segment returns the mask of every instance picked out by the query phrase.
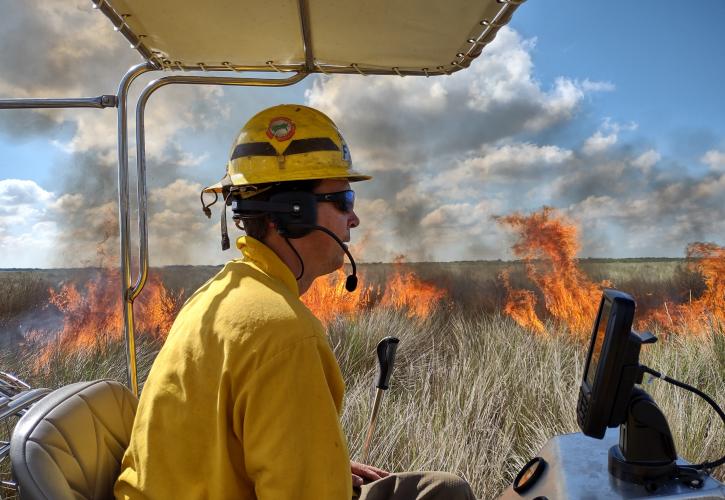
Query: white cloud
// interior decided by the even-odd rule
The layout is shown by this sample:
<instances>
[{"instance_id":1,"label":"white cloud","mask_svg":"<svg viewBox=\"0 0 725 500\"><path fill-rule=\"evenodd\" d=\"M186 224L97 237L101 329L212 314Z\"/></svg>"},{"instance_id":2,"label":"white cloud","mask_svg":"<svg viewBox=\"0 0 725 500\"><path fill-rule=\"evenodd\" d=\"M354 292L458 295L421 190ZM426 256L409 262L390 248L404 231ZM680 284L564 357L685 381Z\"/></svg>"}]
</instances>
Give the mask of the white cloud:
<instances>
[{"instance_id":1,"label":"white cloud","mask_svg":"<svg viewBox=\"0 0 725 500\"><path fill-rule=\"evenodd\" d=\"M191 200L200 207L199 196L202 186L198 183L192 182L185 179L177 179L166 186L153 189L149 194L149 198L152 202L161 204L165 208L175 208L186 204Z\"/></svg>"},{"instance_id":2,"label":"white cloud","mask_svg":"<svg viewBox=\"0 0 725 500\"><path fill-rule=\"evenodd\" d=\"M715 176L706 178L697 183L694 193L699 199L725 199L725 173L722 173ZM723 215L725 215L725 210L723 210Z\"/></svg>"},{"instance_id":3,"label":"white cloud","mask_svg":"<svg viewBox=\"0 0 725 500\"><path fill-rule=\"evenodd\" d=\"M54 222L48 219L51 210L55 202L55 194L44 189L32 180L20 179L1 179L0 184L0 252L3 256L2 267L49 267L48 252L52 249L57 237L57 228Z\"/></svg>"},{"instance_id":4,"label":"white cloud","mask_svg":"<svg viewBox=\"0 0 725 500\"><path fill-rule=\"evenodd\" d=\"M592 81L586 79L581 82L581 87L584 91L589 92L601 92L605 91L610 92L616 90L616 86L612 82Z\"/></svg>"},{"instance_id":5,"label":"white cloud","mask_svg":"<svg viewBox=\"0 0 725 500\"><path fill-rule=\"evenodd\" d=\"M620 169L605 167L606 163L588 171L581 171L574 185L589 186L587 191L593 194L584 195L568 207L567 212L578 220L583 229L584 255L609 256L615 257L645 255L681 256L687 243L694 241L715 241L722 244L722 235L725 228L725 206L721 203L725 195L725 173L696 178L685 177L664 182L655 180L661 174L654 172L642 172L638 167L628 168L625 163L617 163ZM562 191L584 191L571 185L562 187ZM632 165L636 158L630 158L628 163Z\"/></svg>"},{"instance_id":6,"label":"white cloud","mask_svg":"<svg viewBox=\"0 0 725 500\"><path fill-rule=\"evenodd\" d=\"M552 145L540 146L528 143L512 144L491 148L483 148L480 155L463 162L478 170L486 176L491 175L496 176L515 177L523 170L533 166L540 167L561 164L572 157L572 151L560 148Z\"/></svg>"},{"instance_id":7,"label":"white cloud","mask_svg":"<svg viewBox=\"0 0 725 500\"><path fill-rule=\"evenodd\" d=\"M600 131L596 131L593 135L586 140L582 148L582 152L589 155L600 153L617 143L618 135L615 131L605 135Z\"/></svg>"},{"instance_id":8,"label":"white cloud","mask_svg":"<svg viewBox=\"0 0 725 500\"><path fill-rule=\"evenodd\" d=\"M0 183L0 227L5 235L9 236L22 234L29 226L40 221L45 217L48 206L53 203L54 194L44 189L32 180L16 179L2 179Z\"/></svg>"},{"instance_id":9,"label":"white cloud","mask_svg":"<svg viewBox=\"0 0 725 500\"><path fill-rule=\"evenodd\" d=\"M449 170L441 172L430 180L430 185L442 189L451 189L450 198L461 198L475 196L481 186L494 181L515 184L534 182L555 174L555 169L573 158L573 151L550 145L541 146L528 143L513 143L496 146L484 146L472 156L461 160Z\"/></svg>"},{"instance_id":10,"label":"white cloud","mask_svg":"<svg viewBox=\"0 0 725 500\"><path fill-rule=\"evenodd\" d=\"M661 155L656 151L651 149L636 157L632 162L632 164L640 169L645 173L649 172L654 165L661 159Z\"/></svg>"},{"instance_id":11,"label":"white cloud","mask_svg":"<svg viewBox=\"0 0 725 500\"><path fill-rule=\"evenodd\" d=\"M566 78L560 77L556 79L554 89L550 92L539 97L543 105L545 112L531 117L526 123L526 128L534 131L538 131L558 122L571 118L585 94L585 89L576 82Z\"/></svg>"},{"instance_id":12,"label":"white cloud","mask_svg":"<svg viewBox=\"0 0 725 500\"><path fill-rule=\"evenodd\" d=\"M42 188L35 182L31 180L19 179L2 179L0 182L0 203L4 208L48 202L54 198L54 194Z\"/></svg>"},{"instance_id":13,"label":"white cloud","mask_svg":"<svg viewBox=\"0 0 725 500\"><path fill-rule=\"evenodd\" d=\"M478 233L487 226L481 222L490 221L495 214L498 208L497 203L484 200L476 204L468 203L445 204L436 208L430 212L422 219L420 224L424 228L439 228L443 227L452 228L456 228L467 231L469 235Z\"/></svg>"},{"instance_id":14,"label":"white cloud","mask_svg":"<svg viewBox=\"0 0 725 500\"><path fill-rule=\"evenodd\" d=\"M54 263L46 258L53 251L55 244L57 233L45 231L29 231L15 235L4 235L0 232L0 253L4 256L2 264L2 268L41 268L54 267Z\"/></svg>"},{"instance_id":15,"label":"white cloud","mask_svg":"<svg viewBox=\"0 0 725 500\"><path fill-rule=\"evenodd\" d=\"M154 265L189 264L199 263L200 258L205 263L222 261L236 256L233 243L236 230L230 213L228 212L228 229L232 243L232 248L223 254L220 250L219 210L215 210L211 222L202 212L198 197L203 185L184 179L177 179L169 184L152 190L149 194L149 214L148 224L153 230L149 238L149 249ZM219 209L221 202L214 206Z\"/></svg>"},{"instance_id":16,"label":"white cloud","mask_svg":"<svg viewBox=\"0 0 725 500\"><path fill-rule=\"evenodd\" d=\"M725 171L725 152L713 149L706 152L702 157L700 161L705 164L709 166L711 170L716 171Z\"/></svg>"},{"instance_id":17,"label":"white cloud","mask_svg":"<svg viewBox=\"0 0 725 500\"><path fill-rule=\"evenodd\" d=\"M633 122L626 124L620 124L612 121L607 117L598 130L586 140L582 148L583 153L589 155L593 155L602 153L617 143L619 137L619 133L623 131L633 131L639 127Z\"/></svg>"},{"instance_id":18,"label":"white cloud","mask_svg":"<svg viewBox=\"0 0 725 500\"><path fill-rule=\"evenodd\" d=\"M419 170L430 158L439 159L448 155L459 156L466 152L520 133L542 130L572 117L587 92L607 90L612 86L601 82L580 82L562 77L557 79L551 89L546 89L534 78L531 54L532 42L523 39L511 28L502 28L494 41L487 47L483 56L472 63L470 69L437 79L343 76L317 78L306 94L307 102L329 114L348 138L355 161L369 171L405 170L414 166Z\"/></svg>"}]
</instances>

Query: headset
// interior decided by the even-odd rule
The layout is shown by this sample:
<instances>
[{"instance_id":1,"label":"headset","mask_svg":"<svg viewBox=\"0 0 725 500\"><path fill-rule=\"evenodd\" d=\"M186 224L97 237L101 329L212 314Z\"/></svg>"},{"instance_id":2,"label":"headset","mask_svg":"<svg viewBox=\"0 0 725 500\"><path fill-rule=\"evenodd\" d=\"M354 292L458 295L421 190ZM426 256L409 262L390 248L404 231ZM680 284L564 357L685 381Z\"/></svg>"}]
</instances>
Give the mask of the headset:
<instances>
[{"instance_id":1,"label":"headset","mask_svg":"<svg viewBox=\"0 0 725 500\"><path fill-rule=\"evenodd\" d=\"M223 191L224 203L221 220L222 249L227 250L230 245L227 229L226 218L226 206L231 205L233 215L233 219L238 227L243 216L259 214L269 214L271 219L274 223L278 234L284 238L299 260L302 269L297 279L300 279L304 271L304 263L301 257L289 240L303 237L315 230L321 231L334 239L346 254L351 264L352 273L346 277L345 287L347 291L352 292L357 288L356 264L346 245L331 230L317 224L317 200L314 193L302 191L284 191L271 195L268 201L262 201L250 199L244 199L239 196L235 196L233 191L227 188ZM210 217L210 211L207 204L204 211Z\"/></svg>"}]
</instances>

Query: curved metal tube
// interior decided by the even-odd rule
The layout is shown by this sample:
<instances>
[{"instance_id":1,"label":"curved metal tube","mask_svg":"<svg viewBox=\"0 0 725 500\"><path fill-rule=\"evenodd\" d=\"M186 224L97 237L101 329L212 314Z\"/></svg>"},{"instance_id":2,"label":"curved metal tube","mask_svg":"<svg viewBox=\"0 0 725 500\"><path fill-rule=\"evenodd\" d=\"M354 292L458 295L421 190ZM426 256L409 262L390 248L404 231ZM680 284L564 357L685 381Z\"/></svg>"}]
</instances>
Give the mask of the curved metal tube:
<instances>
[{"instance_id":1,"label":"curved metal tube","mask_svg":"<svg viewBox=\"0 0 725 500\"><path fill-rule=\"evenodd\" d=\"M297 83L306 77L308 73L297 73L291 77L283 79L277 78L241 78L218 76L194 76L180 75L162 77L149 83L142 92L137 102L136 115L137 180L138 187L139 247L139 275L133 287L128 290L128 300L132 301L139 295L145 284L148 276L148 241L146 213L147 209L146 172L144 115L146 103L151 95L161 87L172 84L222 85L235 86L255 86L278 87L288 86Z\"/></svg>"},{"instance_id":2,"label":"curved metal tube","mask_svg":"<svg viewBox=\"0 0 725 500\"><path fill-rule=\"evenodd\" d=\"M117 117L118 135L118 190L119 212L121 285L121 290L123 305L123 327L127 361L127 384L134 395L138 396L138 390L136 360L133 312L133 300L129 298L130 277L129 226L130 221L129 212L128 152L127 113L127 100L128 90L132 82L142 74L155 69L152 64L146 62L137 65L129 69L120 82L117 95L118 113Z\"/></svg>"}]
</instances>

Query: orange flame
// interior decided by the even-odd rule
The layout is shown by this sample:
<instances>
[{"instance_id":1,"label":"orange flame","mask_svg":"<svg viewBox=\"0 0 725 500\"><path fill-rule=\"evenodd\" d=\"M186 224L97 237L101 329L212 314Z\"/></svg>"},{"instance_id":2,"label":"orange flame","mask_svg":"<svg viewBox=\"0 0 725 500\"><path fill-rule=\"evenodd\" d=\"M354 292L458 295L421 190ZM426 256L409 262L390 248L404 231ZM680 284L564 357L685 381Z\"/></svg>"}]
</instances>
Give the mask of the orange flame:
<instances>
[{"instance_id":1,"label":"orange flame","mask_svg":"<svg viewBox=\"0 0 725 500\"><path fill-rule=\"evenodd\" d=\"M573 332L579 334L589 330L597 312L602 286L609 286L609 283L596 284L590 281L579 268L575 257L579 248L576 226L557 213L550 207L544 207L539 211L527 216L517 213L497 218L498 222L515 230L518 235L518 240L512 247L514 254L524 261L527 275L536 285L543 294L546 309L552 317ZM534 296L526 290L514 290L508 285L506 311L520 324L535 331L543 331L543 325L533 309Z\"/></svg>"},{"instance_id":2,"label":"orange flame","mask_svg":"<svg viewBox=\"0 0 725 500\"><path fill-rule=\"evenodd\" d=\"M688 245L686 252L689 269L700 274L704 278L705 289L700 297L682 304L675 304L665 301L660 309L649 312L641 322L641 326L658 325L668 328L675 328L685 333L704 333L707 326L713 323L719 324L721 332L725 323L725 248L713 243L695 242Z\"/></svg>"},{"instance_id":3,"label":"orange flame","mask_svg":"<svg viewBox=\"0 0 725 500\"><path fill-rule=\"evenodd\" d=\"M380 306L401 310L406 310L408 318L427 318L446 295L445 291L430 283L423 282L412 272L403 270L398 263L396 274L386 283L384 292L380 302Z\"/></svg>"},{"instance_id":4,"label":"orange flame","mask_svg":"<svg viewBox=\"0 0 725 500\"><path fill-rule=\"evenodd\" d=\"M704 310L709 312L719 321L725 324L725 248L712 243L696 242L688 245L687 252L690 267L702 274L706 285L706 289L702 296L694 302Z\"/></svg>"},{"instance_id":5,"label":"orange flame","mask_svg":"<svg viewBox=\"0 0 725 500\"><path fill-rule=\"evenodd\" d=\"M99 340L116 340L121 338L123 325L118 273L104 269L103 274L90 280L81 291L75 283L64 285L58 290L49 290L51 303L63 314L63 323L56 335L57 341L54 346L47 346L40 354L38 361L40 367L45 363L51 354L51 347L60 348L63 352L70 353L89 348L96 344ZM166 289L157 275L150 275L143 292L134 306L135 327L137 332L157 338L162 338L167 334L180 307L182 291L176 297ZM44 336L44 332L35 332L31 337L40 338Z\"/></svg>"},{"instance_id":6,"label":"orange flame","mask_svg":"<svg viewBox=\"0 0 725 500\"><path fill-rule=\"evenodd\" d=\"M369 306L370 290L365 287L362 277L358 274L358 286L354 292L348 292L345 288L345 274L341 268L335 273L316 279L301 299L323 324L329 324L337 314L351 315Z\"/></svg>"},{"instance_id":7,"label":"orange flame","mask_svg":"<svg viewBox=\"0 0 725 500\"><path fill-rule=\"evenodd\" d=\"M395 274L381 287L375 287L367 284L363 273L358 273L358 288L353 292L347 292L344 287L345 273L341 270L334 274L316 279L309 290L302 296L302 300L307 306L324 324L328 324L338 315L355 316L361 312L376 305L405 311L409 318L427 318L447 294L444 290L422 280L411 271L406 271L399 262Z\"/></svg>"},{"instance_id":8,"label":"orange flame","mask_svg":"<svg viewBox=\"0 0 725 500\"><path fill-rule=\"evenodd\" d=\"M536 299L535 295L532 291L520 289L513 289L510 283L510 270L507 269L501 272L499 276L503 282L507 292L507 301L504 308L504 312L510 316L520 325L537 333L544 333L545 329L544 325L538 317L535 311Z\"/></svg>"}]
</instances>

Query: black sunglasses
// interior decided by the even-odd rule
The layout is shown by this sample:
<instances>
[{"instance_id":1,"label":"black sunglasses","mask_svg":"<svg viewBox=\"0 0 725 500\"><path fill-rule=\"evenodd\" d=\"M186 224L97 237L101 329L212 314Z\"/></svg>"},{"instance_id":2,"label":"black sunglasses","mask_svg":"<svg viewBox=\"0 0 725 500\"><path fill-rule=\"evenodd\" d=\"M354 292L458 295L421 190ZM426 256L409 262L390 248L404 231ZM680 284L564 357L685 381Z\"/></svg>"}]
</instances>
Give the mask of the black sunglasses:
<instances>
[{"instance_id":1,"label":"black sunglasses","mask_svg":"<svg viewBox=\"0 0 725 500\"><path fill-rule=\"evenodd\" d=\"M315 199L319 202L330 202L334 203L336 207L343 212L348 213L354 209L355 193L353 190L347 190L343 191L330 193L323 193L315 194Z\"/></svg>"}]
</instances>

